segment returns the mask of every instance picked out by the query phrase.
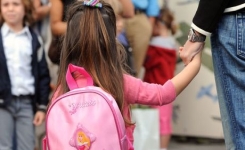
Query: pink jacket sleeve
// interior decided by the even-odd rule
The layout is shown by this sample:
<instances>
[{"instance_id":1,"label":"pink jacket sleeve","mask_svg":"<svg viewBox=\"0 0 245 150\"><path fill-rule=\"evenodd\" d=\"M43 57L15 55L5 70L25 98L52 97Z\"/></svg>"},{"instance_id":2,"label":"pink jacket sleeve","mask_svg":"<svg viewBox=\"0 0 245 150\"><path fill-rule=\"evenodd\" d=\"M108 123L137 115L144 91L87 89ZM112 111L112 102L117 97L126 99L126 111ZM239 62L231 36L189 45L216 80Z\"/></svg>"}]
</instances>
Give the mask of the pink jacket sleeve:
<instances>
[{"instance_id":1,"label":"pink jacket sleeve","mask_svg":"<svg viewBox=\"0 0 245 150\"><path fill-rule=\"evenodd\" d=\"M170 103L176 98L176 93L175 88L171 80L169 80L163 85L146 83L139 79L133 77L129 75L124 75L124 89L125 99L129 104L133 104L138 103L136 104L151 105L162 105Z\"/></svg>"}]
</instances>

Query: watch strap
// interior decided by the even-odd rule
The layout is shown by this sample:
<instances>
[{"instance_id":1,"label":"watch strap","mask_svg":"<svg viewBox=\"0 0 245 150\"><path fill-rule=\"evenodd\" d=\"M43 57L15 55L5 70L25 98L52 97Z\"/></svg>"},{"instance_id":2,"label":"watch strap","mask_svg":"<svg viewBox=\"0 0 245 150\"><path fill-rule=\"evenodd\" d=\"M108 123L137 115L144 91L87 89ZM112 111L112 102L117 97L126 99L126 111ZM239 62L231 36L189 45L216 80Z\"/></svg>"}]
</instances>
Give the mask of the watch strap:
<instances>
[{"instance_id":1,"label":"watch strap","mask_svg":"<svg viewBox=\"0 0 245 150\"><path fill-rule=\"evenodd\" d=\"M189 36L188 34L188 39L192 42L205 42L206 38L206 36L201 34L197 34L195 30L191 28L190 31Z\"/></svg>"}]
</instances>

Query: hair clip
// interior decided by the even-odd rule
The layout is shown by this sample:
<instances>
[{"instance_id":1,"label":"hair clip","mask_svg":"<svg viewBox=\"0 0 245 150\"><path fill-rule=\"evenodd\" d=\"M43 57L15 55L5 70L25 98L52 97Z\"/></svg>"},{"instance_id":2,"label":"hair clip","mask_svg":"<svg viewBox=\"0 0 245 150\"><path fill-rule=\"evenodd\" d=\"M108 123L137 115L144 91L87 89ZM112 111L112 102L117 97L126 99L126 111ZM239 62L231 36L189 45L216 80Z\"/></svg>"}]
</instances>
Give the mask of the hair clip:
<instances>
[{"instance_id":1,"label":"hair clip","mask_svg":"<svg viewBox=\"0 0 245 150\"><path fill-rule=\"evenodd\" d=\"M101 8L102 7L102 3L99 3L99 0L87 0L86 2L85 0L83 4L86 6L95 7Z\"/></svg>"}]
</instances>

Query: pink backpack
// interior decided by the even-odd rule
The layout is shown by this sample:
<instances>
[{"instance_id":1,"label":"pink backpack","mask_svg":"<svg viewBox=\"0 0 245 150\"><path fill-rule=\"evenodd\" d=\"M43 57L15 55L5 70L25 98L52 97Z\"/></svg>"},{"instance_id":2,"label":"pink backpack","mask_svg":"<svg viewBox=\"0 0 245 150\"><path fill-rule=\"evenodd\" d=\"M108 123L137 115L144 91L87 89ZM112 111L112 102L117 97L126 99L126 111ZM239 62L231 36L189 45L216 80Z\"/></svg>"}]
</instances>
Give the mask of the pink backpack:
<instances>
[{"instance_id":1,"label":"pink backpack","mask_svg":"<svg viewBox=\"0 0 245 150\"><path fill-rule=\"evenodd\" d=\"M59 97L51 104L47 113L46 120L46 136L43 140L43 150L128 150L128 142L126 134L125 126L123 118L116 102L112 96L101 89L101 88L93 86L93 82L91 77L83 68L75 66L70 64L67 71L66 78L70 91ZM86 79L81 82L86 86L80 88L77 84L78 81L75 80L70 73L77 71Z\"/></svg>"}]
</instances>

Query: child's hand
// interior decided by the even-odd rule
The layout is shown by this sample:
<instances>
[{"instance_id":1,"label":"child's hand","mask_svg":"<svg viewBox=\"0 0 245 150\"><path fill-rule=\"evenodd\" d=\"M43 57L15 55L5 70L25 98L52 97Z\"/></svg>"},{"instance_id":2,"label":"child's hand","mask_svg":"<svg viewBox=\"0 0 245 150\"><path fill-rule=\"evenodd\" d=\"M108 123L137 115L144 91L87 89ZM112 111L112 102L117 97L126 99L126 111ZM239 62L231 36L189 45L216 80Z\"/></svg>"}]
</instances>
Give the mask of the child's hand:
<instances>
[{"instance_id":1,"label":"child's hand","mask_svg":"<svg viewBox=\"0 0 245 150\"><path fill-rule=\"evenodd\" d=\"M185 47L180 47L180 49L179 54L181 58L185 65L189 65L187 64L190 63L196 54L203 50L204 46L204 43L202 42L190 42L188 39L187 41L184 46Z\"/></svg>"},{"instance_id":2,"label":"child's hand","mask_svg":"<svg viewBox=\"0 0 245 150\"><path fill-rule=\"evenodd\" d=\"M201 61L202 51L200 51L193 57L192 61L194 62L201 63Z\"/></svg>"},{"instance_id":3,"label":"child's hand","mask_svg":"<svg viewBox=\"0 0 245 150\"><path fill-rule=\"evenodd\" d=\"M41 111L37 111L34 117L33 123L36 127L37 126L41 125L45 118L45 113Z\"/></svg>"},{"instance_id":4,"label":"child's hand","mask_svg":"<svg viewBox=\"0 0 245 150\"><path fill-rule=\"evenodd\" d=\"M195 58L195 61L197 61L201 62L201 57L202 51L204 47L204 44L202 44L201 46L200 44L200 48L198 45L198 47L194 52L192 55L192 57L190 61L193 61ZM179 54L182 60L185 64L185 65L189 65L187 64L191 62L186 63L186 58L182 56L186 54L186 52L185 52L187 48L181 47L179 49Z\"/></svg>"},{"instance_id":5,"label":"child's hand","mask_svg":"<svg viewBox=\"0 0 245 150\"><path fill-rule=\"evenodd\" d=\"M176 95L179 95L188 85L194 78L196 76L200 69L201 65L201 57L202 51L201 53L202 48L201 46L201 49L194 55L193 56L192 61L187 64L186 65L181 72L180 72L174 77L171 80L176 90ZM181 46L179 52L181 56L181 54L183 50L183 46L182 48Z\"/></svg>"}]
</instances>

